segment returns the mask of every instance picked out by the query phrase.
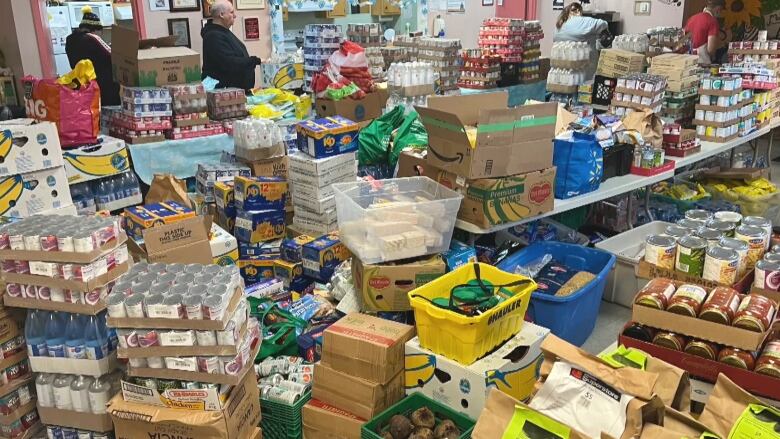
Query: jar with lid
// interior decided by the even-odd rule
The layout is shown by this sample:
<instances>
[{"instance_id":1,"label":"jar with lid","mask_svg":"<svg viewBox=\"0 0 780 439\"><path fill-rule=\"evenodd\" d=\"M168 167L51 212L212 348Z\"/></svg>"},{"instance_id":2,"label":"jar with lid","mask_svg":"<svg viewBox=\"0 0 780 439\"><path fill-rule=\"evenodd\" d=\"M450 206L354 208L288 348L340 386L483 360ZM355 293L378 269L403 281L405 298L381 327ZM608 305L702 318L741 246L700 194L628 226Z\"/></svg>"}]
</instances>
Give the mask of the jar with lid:
<instances>
[{"instance_id":1,"label":"jar with lid","mask_svg":"<svg viewBox=\"0 0 780 439\"><path fill-rule=\"evenodd\" d=\"M755 372L772 376L776 378L780 378L780 338L775 339L767 342L756 363Z\"/></svg>"},{"instance_id":2,"label":"jar with lid","mask_svg":"<svg viewBox=\"0 0 780 439\"><path fill-rule=\"evenodd\" d=\"M709 321L726 325L730 325L736 313L741 301L741 296L736 290L726 287L717 287L710 292L708 297L702 306L699 314L699 318Z\"/></svg>"},{"instance_id":3,"label":"jar with lid","mask_svg":"<svg viewBox=\"0 0 780 439\"><path fill-rule=\"evenodd\" d=\"M755 360L756 356L753 352L732 347L724 347L720 352L718 356L718 361L735 367L747 370L753 370L755 366Z\"/></svg>"},{"instance_id":4,"label":"jar with lid","mask_svg":"<svg viewBox=\"0 0 780 439\"><path fill-rule=\"evenodd\" d=\"M713 342L699 339L691 339L685 347L684 352L688 354L714 361L717 360L720 349L719 345Z\"/></svg>"},{"instance_id":5,"label":"jar with lid","mask_svg":"<svg viewBox=\"0 0 780 439\"><path fill-rule=\"evenodd\" d=\"M623 330L623 335L634 339L649 343L652 343L657 331L653 328L636 323L632 323Z\"/></svg>"},{"instance_id":6,"label":"jar with lid","mask_svg":"<svg viewBox=\"0 0 780 439\"><path fill-rule=\"evenodd\" d=\"M747 295L742 300L735 315L733 322L733 326L752 331L764 333L769 327L774 318L775 310L775 306L772 300L760 295Z\"/></svg>"},{"instance_id":7,"label":"jar with lid","mask_svg":"<svg viewBox=\"0 0 780 439\"><path fill-rule=\"evenodd\" d=\"M653 339L653 344L670 349L678 351L682 351L688 343L688 339L683 335L670 332L666 331L658 331Z\"/></svg>"},{"instance_id":8,"label":"jar with lid","mask_svg":"<svg viewBox=\"0 0 780 439\"><path fill-rule=\"evenodd\" d=\"M635 299L635 304L663 310L666 309L669 301L672 297L675 291L674 283L671 280L663 278L657 278L649 281L647 285L638 293Z\"/></svg>"},{"instance_id":9,"label":"jar with lid","mask_svg":"<svg viewBox=\"0 0 780 439\"><path fill-rule=\"evenodd\" d=\"M707 291L703 288L696 285L686 284L680 286L669 301L667 311L677 314L693 317L698 316L701 307L707 296Z\"/></svg>"}]
</instances>

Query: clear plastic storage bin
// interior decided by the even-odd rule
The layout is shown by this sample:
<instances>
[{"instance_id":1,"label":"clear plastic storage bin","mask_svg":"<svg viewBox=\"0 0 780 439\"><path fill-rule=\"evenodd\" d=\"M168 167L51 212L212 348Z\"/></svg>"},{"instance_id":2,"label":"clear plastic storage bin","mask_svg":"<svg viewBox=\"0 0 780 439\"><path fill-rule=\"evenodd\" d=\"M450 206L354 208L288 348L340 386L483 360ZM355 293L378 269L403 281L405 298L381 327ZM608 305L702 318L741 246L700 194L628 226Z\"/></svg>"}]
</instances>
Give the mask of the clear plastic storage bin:
<instances>
[{"instance_id":1,"label":"clear plastic storage bin","mask_svg":"<svg viewBox=\"0 0 780 439\"><path fill-rule=\"evenodd\" d=\"M333 184L341 241L364 263L372 264L443 252L449 248L455 222L462 198L461 194L447 188L427 177L410 177L393 179Z\"/></svg>"}]
</instances>

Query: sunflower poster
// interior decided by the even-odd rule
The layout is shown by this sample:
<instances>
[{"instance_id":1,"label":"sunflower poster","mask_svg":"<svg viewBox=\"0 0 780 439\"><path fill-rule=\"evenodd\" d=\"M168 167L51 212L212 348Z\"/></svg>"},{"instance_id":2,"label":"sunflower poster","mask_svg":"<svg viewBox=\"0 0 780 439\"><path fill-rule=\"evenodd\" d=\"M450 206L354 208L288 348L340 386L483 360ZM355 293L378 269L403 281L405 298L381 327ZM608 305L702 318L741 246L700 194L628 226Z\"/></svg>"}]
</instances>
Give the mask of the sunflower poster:
<instances>
[{"instance_id":1,"label":"sunflower poster","mask_svg":"<svg viewBox=\"0 0 780 439\"><path fill-rule=\"evenodd\" d=\"M722 13L722 29L725 34L724 36L727 41L756 40L759 30L767 29L769 39L780 39L780 0L726 0L726 5Z\"/></svg>"}]
</instances>

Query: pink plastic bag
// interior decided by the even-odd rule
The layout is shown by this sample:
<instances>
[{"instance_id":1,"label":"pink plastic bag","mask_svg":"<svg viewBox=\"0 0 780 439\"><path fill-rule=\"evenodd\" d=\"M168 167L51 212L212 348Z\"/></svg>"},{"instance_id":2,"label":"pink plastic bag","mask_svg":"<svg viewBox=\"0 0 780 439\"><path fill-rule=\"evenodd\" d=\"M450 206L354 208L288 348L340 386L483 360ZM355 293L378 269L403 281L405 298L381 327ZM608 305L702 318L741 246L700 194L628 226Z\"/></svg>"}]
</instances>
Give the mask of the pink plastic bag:
<instances>
[{"instance_id":1,"label":"pink plastic bag","mask_svg":"<svg viewBox=\"0 0 780 439\"><path fill-rule=\"evenodd\" d=\"M39 120L51 121L57 125L59 136L63 149L96 143L100 128L100 89L97 81L91 81L85 86L75 89L59 84L56 79L42 79L28 76L23 79L26 110L29 117Z\"/></svg>"}]
</instances>

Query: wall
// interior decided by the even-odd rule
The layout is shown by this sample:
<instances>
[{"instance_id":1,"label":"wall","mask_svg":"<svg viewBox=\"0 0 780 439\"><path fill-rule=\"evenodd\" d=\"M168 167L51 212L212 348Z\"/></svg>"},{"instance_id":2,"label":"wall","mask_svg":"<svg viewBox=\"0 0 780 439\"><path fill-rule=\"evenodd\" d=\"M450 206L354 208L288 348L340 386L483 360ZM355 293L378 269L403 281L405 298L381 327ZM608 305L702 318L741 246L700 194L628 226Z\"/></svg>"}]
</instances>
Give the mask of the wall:
<instances>
[{"instance_id":1,"label":"wall","mask_svg":"<svg viewBox=\"0 0 780 439\"><path fill-rule=\"evenodd\" d=\"M18 0L0 0L0 15L0 48L5 56L7 67L12 68L17 84L17 94L21 95L22 91L20 80L24 75L31 75L39 77L43 76L42 68L38 49L30 1Z\"/></svg>"},{"instance_id":2,"label":"wall","mask_svg":"<svg viewBox=\"0 0 780 439\"><path fill-rule=\"evenodd\" d=\"M428 17L428 35L432 34L433 26L433 22L439 13L445 20L445 38L460 38L463 48L477 48L478 42L479 28L483 20L495 16L495 6L482 6L482 0L464 0L465 4L465 13L448 12L439 10L439 1L428 2L431 3L431 10ZM514 0L504 0L505 3Z\"/></svg>"},{"instance_id":3,"label":"wall","mask_svg":"<svg viewBox=\"0 0 780 439\"><path fill-rule=\"evenodd\" d=\"M503 5L496 5L496 17L513 18L524 18L526 10L526 3L538 1L536 0L504 0Z\"/></svg>"},{"instance_id":4,"label":"wall","mask_svg":"<svg viewBox=\"0 0 780 439\"><path fill-rule=\"evenodd\" d=\"M237 10L237 18L232 30L246 46L249 54L266 60L271 54L270 16L268 8L253 10ZM189 18L189 23L192 49L202 54L202 39L200 35L203 17L202 11L192 12L180 12L174 13L167 11L149 11L149 1L143 0L143 4L147 38L153 38L168 35L168 27L167 20L171 18ZM246 16L258 16L260 20L260 41L243 41L243 24L242 17ZM256 86L260 85L260 69L256 68Z\"/></svg>"}]
</instances>

